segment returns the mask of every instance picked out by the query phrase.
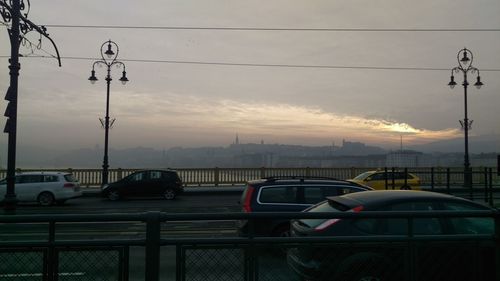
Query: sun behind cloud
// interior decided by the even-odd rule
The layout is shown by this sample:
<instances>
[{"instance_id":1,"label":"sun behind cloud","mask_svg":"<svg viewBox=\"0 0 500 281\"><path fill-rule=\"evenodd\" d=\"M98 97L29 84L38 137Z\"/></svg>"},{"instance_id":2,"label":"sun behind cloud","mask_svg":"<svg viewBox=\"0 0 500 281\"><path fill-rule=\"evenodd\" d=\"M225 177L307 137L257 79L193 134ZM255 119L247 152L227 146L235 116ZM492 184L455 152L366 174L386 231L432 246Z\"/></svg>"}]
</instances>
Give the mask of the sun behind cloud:
<instances>
[{"instance_id":1,"label":"sun behind cloud","mask_svg":"<svg viewBox=\"0 0 500 281\"><path fill-rule=\"evenodd\" d=\"M405 123L369 118L353 115L341 115L316 108L285 104L250 103L225 99L217 100L182 96L169 94L164 102L158 101L150 103L142 93L143 103L124 104L118 105L126 111L128 106L133 106L136 110L142 106L147 115L139 114L127 116L136 122L147 123L144 128L175 124L175 129L184 134L212 133L217 132L228 134L239 132L246 135L267 136L277 141L289 143L316 143L320 140L325 140L337 138L344 138L374 144L382 144L399 143L401 134L405 136L406 143L417 144L446 139L454 138L460 136L460 131L453 129L434 130L420 129ZM159 121L157 125L151 123L152 119Z\"/></svg>"}]
</instances>

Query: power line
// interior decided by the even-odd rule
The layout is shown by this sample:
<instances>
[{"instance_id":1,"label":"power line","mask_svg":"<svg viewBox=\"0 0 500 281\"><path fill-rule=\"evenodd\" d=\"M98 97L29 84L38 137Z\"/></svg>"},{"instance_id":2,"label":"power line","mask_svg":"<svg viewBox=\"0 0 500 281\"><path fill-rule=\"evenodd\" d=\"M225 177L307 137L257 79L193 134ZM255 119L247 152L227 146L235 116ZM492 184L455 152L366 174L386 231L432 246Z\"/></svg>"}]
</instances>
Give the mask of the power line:
<instances>
[{"instance_id":1,"label":"power line","mask_svg":"<svg viewBox=\"0 0 500 281\"><path fill-rule=\"evenodd\" d=\"M328 65L310 65L288 64L271 64L249 63L218 62L202 61L190 61L168 60L158 60L136 59L120 59L120 61L127 62L150 63L188 64L201 65L229 66L252 67L264 67L287 68L305 68L328 69L355 69L378 70L396 70L419 71L450 71L450 68L417 67L396 67L374 66L350 66ZM97 58L83 57L61 57L61 59L72 60L80 60L93 61ZM24 58L53 58L52 56L34 55L26 56ZM481 72L498 72L500 69L481 69ZM10 56L0 56L0 58L7 58Z\"/></svg>"},{"instance_id":2,"label":"power line","mask_svg":"<svg viewBox=\"0 0 500 281\"><path fill-rule=\"evenodd\" d=\"M244 31L303 31L326 32L500 32L500 28L269 28L247 27L200 27L178 26L132 26L110 25L70 25L48 24L44 27L57 28L71 28L94 29L141 29L164 30L199 30Z\"/></svg>"}]
</instances>

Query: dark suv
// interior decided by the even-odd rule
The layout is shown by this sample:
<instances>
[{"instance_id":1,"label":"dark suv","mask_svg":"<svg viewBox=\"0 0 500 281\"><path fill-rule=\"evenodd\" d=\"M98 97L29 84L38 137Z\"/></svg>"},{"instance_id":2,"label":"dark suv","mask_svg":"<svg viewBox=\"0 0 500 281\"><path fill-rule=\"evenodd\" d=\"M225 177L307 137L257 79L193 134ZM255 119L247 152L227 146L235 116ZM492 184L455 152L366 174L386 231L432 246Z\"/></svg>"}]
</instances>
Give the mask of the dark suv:
<instances>
[{"instance_id":1,"label":"dark suv","mask_svg":"<svg viewBox=\"0 0 500 281\"><path fill-rule=\"evenodd\" d=\"M336 196L354 192L373 190L370 187L355 183L331 178L315 177L272 177L253 181L249 181L242 195L240 202L243 212L299 212L314 204L322 201L329 196ZM289 219L263 219L255 220L254 225L253 234L259 236L288 236L290 228ZM242 219L238 226L238 233L242 236L248 235L248 221Z\"/></svg>"},{"instance_id":2,"label":"dark suv","mask_svg":"<svg viewBox=\"0 0 500 281\"><path fill-rule=\"evenodd\" d=\"M135 172L118 181L102 186L102 195L113 201L118 200L124 197L143 197L160 196L168 200L172 200L179 194L183 192L183 187L182 182L176 171L172 170L144 170Z\"/></svg>"}]
</instances>

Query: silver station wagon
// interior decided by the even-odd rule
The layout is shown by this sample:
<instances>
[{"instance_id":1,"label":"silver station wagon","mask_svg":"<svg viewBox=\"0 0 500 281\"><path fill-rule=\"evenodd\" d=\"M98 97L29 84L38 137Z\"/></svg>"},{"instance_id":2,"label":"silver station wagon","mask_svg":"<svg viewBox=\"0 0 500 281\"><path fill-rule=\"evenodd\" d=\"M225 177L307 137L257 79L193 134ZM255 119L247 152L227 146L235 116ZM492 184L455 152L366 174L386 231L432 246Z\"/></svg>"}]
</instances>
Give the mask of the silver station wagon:
<instances>
[{"instance_id":1,"label":"silver station wagon","mask_svg":"<svg viewBox=\"0 0 500 281\"><path fill-rule=\"evenodd\" d=\"M28 172L24 173L18 173L15 177L15 189L16 197L19 202L36 202L43 206L48 206L56 204L63 204L66 200L82 196L79 183L72 174L64 172ZM7 190L7 179L0 180L0 201L3 201Z\"/></svg>"}]
</instances>

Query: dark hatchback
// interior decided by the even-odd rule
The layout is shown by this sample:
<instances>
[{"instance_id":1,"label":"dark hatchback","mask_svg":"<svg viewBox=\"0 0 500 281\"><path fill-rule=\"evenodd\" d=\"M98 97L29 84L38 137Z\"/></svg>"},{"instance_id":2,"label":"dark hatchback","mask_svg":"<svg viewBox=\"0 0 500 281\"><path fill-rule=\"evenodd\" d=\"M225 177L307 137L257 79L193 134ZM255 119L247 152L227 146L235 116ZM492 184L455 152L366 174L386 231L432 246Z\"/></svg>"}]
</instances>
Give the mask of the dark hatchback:
<instances>
[{"instance_id":1,"label":"dark hatchback","mask_svg":"<svg viewBox=\"0 0 500 281\"><path fill-rule=\"evenodd\" d=\"M102 195L110 200L115 201L123 198L132 197L156 197L160 196L168 200L172 200L176 198L178 194L183 193L183 186L182 181L175 170L144 170L135 172L118 181L102 186Z\"/></svg>"},{"instance_id":2,"label":"dark hatchback","mask_svg":"<svg viewBox=\"0 0 500 281\"><path fill-rule=\"evenodd\" d=\"M413 218L411 235L415 237L432 237L432 241L416 243L414 259L417 270L412 280L479 280L483 281L494 280L495 262L494 247L491 242L494 232L494 217L437 217ZM334 280L351 281L374 280L382 281L391 280L408 280L408 243L403 240L390 240L386 242L356 242L340 244L327 244L293 248L288 251L287 257L288 265L305 280ZM325 201L310 208L306 212L336 213L345 212L385 211L494 211L488 207L465 199L437 193L421 191L370 191L329 198ZM298 219L292 221L291 230L292 237L308 237L341 236L358 237L391 236L408 237L408 218L374 218L342 219L332 218L330 219ZM458 235L465 235L473 240L454 240ZM477 241L489 237L484 243Z\"/></svg>"},{"instance_id":3,"label":"dark hatchback","mask_svg":"<svg viewBox=\"0 0 500 281\"><path fill-rule=\"evenodd\" d=\"M258 212L299 212L315 204L324 200L329 196L335 196L355 192L370 190L372 188L355 183L331 178L317 177L297 177L273 177L250 181L247 184L241 197L240 204L243 212L249 213ZM290 224L288 219L282 219L274 218L272 219L260 219L254 221L253 235L260 236L289 236ZM249 222L246 220L239 221L238 232L240 236L247 236L249 231Z\"/></svg>"}]
</instances>

